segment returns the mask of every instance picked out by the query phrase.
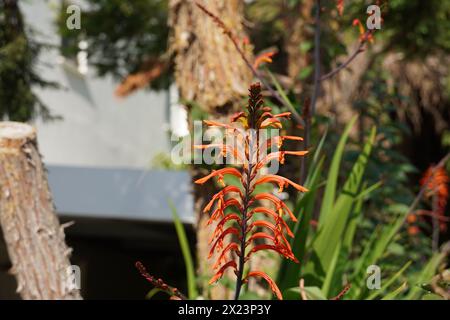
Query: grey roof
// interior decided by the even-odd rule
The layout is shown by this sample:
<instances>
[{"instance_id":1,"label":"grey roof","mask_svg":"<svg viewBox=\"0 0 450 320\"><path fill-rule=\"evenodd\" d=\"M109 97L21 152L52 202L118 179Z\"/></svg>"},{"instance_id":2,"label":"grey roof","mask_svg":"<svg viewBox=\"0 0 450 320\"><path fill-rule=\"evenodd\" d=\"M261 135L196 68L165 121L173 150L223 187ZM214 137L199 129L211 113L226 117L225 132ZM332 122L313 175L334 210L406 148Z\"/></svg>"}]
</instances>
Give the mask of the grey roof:
<instances>
[{"instance_id":1,"label":"grey roof","mask_svg":"<svg viewBox=\"0 0 450 320\"><path fill-rule=\"evenodd\" d=\"M173 222L172 214L168 204L169 200L173 202L183 223L194 223L192 188L190 174L185 171L144 170L116 168L93 168L49 165L47 167L50 187L58 214L63 216L133 220L137 220L153 222Z\"/></svg>"}]
</instances>

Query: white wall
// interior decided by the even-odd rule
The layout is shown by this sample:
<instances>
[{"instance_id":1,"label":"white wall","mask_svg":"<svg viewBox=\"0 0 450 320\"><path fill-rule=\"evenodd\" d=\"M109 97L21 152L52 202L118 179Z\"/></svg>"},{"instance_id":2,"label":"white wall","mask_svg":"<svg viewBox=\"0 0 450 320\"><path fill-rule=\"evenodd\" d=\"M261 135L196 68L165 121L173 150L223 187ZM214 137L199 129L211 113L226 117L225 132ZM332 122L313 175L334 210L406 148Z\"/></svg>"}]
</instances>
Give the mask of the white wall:
<instances>
[{"instance_id":1,"label":"white wall","mask_svg":"<svg viewBox=\"0 0 450 320\"><path fill-rule=\"evenodd\" d=\"M95 71L91 68L86 76L79 74L74 67L60 62L61 58L56 50L43 52L39 72L45 79L59 82L65 89L58 90L48 89L36 89L37 93L54 114L62 116L64 120L52 122L37 121L38 137L41 151L47 164L82 166L123 167L148 167L154 155L162 151L167 152L170 146L167 132L168 122L168 94L164 92L157 93L146 91L141 91L122 101L113 96L116 84L109 78L98 79L95 75ZM45 41L56 44L60 43L53 25L53 19L55 12L51 7L56 1L33 0L20 2L26 21L43 34Z\"/></svg>"}]
</instances>

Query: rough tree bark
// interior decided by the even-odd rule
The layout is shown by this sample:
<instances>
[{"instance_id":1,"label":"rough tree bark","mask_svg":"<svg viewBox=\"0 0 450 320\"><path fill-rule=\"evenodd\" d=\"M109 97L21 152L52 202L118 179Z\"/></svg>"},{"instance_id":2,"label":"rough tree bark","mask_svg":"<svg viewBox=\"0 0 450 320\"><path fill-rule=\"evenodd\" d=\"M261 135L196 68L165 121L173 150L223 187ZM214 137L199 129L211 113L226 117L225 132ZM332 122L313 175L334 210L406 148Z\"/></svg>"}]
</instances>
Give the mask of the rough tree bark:
<instances>
[{"instance_id":1,"label":"rough tree bark","mask_svg":"<svg viewBox=\"0 0 450 320\"><path fill-rule=\"evenodd\" d=\"M243 26L243 1L237 0L170 0L169 5L170 10L169 23L171 29L170 50L175 56L175 78L182 98L189 101L196 101L205 111L212 112L230 113L232 108L247 94L248 86L252 78L252 74L230 40L223 34L223 30L217 27L216 23L196 6L196 1L218 16L233 33L251 61L252 59L252 47L248 44L244 46L244 41L246 37Z\"/></svg>"},{"instance_id":2,"label":"rough tree bark","mask_svg":"<svg viewBox=\"0 0 450 320\"><path fill-rule=\"evenodd\" d=\"M0 122L0 221L12 267L11 271L16 277L18 284L17 290L23 299L81 299L80 293L72 286L68 272L70 266L69 257L71 250L65 243L65 238L63 228L59 223L55 213L47 181L46 172L43 166L37 146L36 133L34 128L25 124L14 122Z\"/></svg>"}]
</instances>

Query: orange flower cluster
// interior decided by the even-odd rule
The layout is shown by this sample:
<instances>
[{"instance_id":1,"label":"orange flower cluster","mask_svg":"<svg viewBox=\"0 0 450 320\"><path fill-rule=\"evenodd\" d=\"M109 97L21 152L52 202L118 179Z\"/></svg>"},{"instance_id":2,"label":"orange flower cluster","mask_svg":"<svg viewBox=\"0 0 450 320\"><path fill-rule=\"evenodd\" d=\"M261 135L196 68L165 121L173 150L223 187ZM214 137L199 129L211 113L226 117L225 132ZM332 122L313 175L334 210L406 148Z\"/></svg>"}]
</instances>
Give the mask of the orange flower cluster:
<instances>
[{"instance_id":1,"label":"orange flower cluster","mask_svg":"<svg viewBox=\"0 0 450 320\"><path fill-rule=\"evenodd\" d=\"M294 237L283 216L287 214L292 221L298 220L285 203L273 194L265 192L259 193L255 192L255 187L261 184L272 183L278 186L281 192L285 186L291 186L301 192L307 192L307 189L281 176L274 174L263 174L261 169L271 160L276 159L283 164L285 155L304 156L307 151L273 151L273 146L281 147L284 140L303 140L295 136L279 136L271 137L261 143L260 130L270 128L282 129L281 119L290 117L290 113L272 114L271 108L264 106L261 91L261 85L257 83L250 86L247 112L240 112L232 116L229 124L220 123L212 121L204 121L208 126L221 127L226 129L227 134L236 135L239 146L220 145L224 154L229 152L244 160L240 168L229 167L214 171L210 174L196 181L197 184L204 184L215 176L224 187L214 195L202 212L210 214L209 224L215 223L215 229L210 240L210 258L217 252L217 259L213 266L216 271L215 275L211 278L210 283L218 281L230 267L237 276L236 294L234 298L238 299L241 285L246 283L252 277L259 277L266 281L278 299L282 299L281 293L274 281L266 274L260 271L251 271L244 275L244 266L255 253L264 250L272 250L293 261L298 262L286 237ZM231 175L239 179L240 186L224 185L224 175ZM265 200L274 205L271 209L259 205L260 200ZM204 149L212 145L203 145L196 148Z\"/></svg>"},{"instance_id":2,"label":"orange flower cluster","mask_svg":"<svg viewBox=\"0 0 450 320\"><path fill-rule=\"evenodd\" d=\"M433 203L433 211L425 210L417 210L409 214L406 219L409 226L408 228L408 232L412 237L420 233L420 229L417 225L418 217L429 216L436 218L439 222L439 229L442 231L446 231L449 218L445 216L445 212L449 194L448 184L450 181L445 169L442 167L436 167L430 166L425 172L420 182L421 187L422 186L426 185L425 194L425 199L430 199Z\"/></svg>"},{"instance_id":3,"label":"orange flower cluster","mask_svg":"<svg viewBox=\"0 0 450 320\"><path fill-rule=\"evenodd\" d=\"M445 168L441 167L435 168L432 166L428 168L421 180L421 185L427 184L427 188L425 196L429 198L437 197L437 207L433 213L437 216L440 221L440 227L441 231L445 231L447 226L446 227L445 211L449 195L449 191L448 184L450 180L446 172Z\"/></svg>"}]
</instances>

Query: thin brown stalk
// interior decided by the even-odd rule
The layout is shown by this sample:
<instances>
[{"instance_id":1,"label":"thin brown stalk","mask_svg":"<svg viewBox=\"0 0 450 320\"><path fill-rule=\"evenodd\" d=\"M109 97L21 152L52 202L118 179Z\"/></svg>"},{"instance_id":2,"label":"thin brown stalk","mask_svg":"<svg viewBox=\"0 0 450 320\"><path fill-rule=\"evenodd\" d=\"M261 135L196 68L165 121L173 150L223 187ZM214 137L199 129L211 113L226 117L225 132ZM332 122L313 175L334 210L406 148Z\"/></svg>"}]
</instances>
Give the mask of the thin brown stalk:
<instances>
[{"instance_id":1,"label":"thin brown stalk","mask_svg":"<svg viewBox=\"0 0 450 320\"><path fill-rule=\"evenodd\" d=\"M351 284L349 284L351 283L347 284L339 294L335 297L330 299L331 300L341 300L344 296L349 290L351 288Z\"/></svg>"},{"instance_id":2,"label":"thin brown stalk","mask_svg":"<svg viewBox=\"0 0 450 320\"><path fill-rule=\"evenodd\" d=\"M361 53L365 51L365 46L370 37L373 32L373 30L368 30L363 36L356 50L341 64L333 70L330 72L324 75L320 78L320 81L323 81L329 79L333 77L342 70L348 67L353 60Z\"/></svg>"},{"instance_id":3,"label":"thin brown stalk","mask_svg":"<svg viewBox=\"0 0 450 320\"><path fill-rule=\"evenodd\" d=\"M178 289L168 285L161 279L158 279L148 273L146 269L142 263L138 261L135 265L136 267L144 278L148 281L156 288L168 294L171 298L175 297L181 300L187 300L187 297L178 290Z\"/></svg>"},{"instance_id":4,"label":"thin brown stalk","mask_svg":"<svg viewBox=\"0 0 450 320\"><path fill-rule=\"evenodd\" d=\"M304 280L302 277L299 282L300 293L302 300L308 300L304 287Z\"/></svg>"},{"instance_id":5,"label":"thin brown stalk","mask_svg":"<svg viewBox=\"0 0 450 320\"><path fill-rule=\"evenodd\" d=\"M321 35L320 23L321 1L317 0L316 4L315 15L315 23L314 46L314 79L313 88L311 96L311 101L310 105L305 105L304 119L305 123L304 128L304 136L303 149L307 150L309 147L311 131L311 124L312 118L315 114L316 105L319 94L320 88L321 77L320 76L321 72L320 49L320 33ZM305 158L303 158L301 164L301 181L304 182L308 173L307 162Z\"/></svg>"}]
</instances>

